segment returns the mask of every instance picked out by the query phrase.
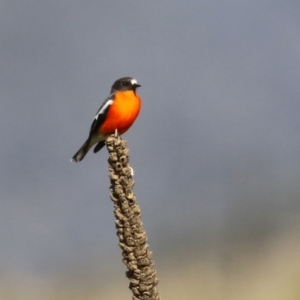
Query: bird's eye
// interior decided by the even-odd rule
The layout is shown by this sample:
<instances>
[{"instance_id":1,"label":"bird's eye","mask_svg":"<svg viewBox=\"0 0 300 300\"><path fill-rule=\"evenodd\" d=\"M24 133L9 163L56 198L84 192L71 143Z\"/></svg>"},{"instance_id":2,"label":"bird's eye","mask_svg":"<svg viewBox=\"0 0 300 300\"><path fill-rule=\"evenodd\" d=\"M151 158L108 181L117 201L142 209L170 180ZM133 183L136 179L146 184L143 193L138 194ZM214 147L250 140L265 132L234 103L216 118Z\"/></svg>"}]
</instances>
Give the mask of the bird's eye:
<instances>
[{"instance_id":1,"label":"bird's eye","mask_svg":"<svg viewBox=\"0 0 300 300\"><path fill-rule=\"evenodd\" d=\"M123 81L122 84L123 86L127 86L129 83L127 81Z\"/></svg>"}]
</instances>

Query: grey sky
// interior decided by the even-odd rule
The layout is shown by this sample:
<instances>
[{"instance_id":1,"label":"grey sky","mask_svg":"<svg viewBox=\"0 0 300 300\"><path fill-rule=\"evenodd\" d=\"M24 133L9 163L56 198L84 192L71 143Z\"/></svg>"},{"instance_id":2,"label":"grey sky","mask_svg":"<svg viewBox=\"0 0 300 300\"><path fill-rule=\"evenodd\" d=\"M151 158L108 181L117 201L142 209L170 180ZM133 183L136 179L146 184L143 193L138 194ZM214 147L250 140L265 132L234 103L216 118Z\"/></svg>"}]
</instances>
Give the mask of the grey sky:
<instances>
[{"instance_id":1,"label":"grey sky","mask_svg":"<svg viewBox=\"0 0 300 300\"><path fill-rule=\"evenodd\" d=\"M227 225L232 228L241 223L241 230L256 223L282 219L300 209L292 197L279 197L277 193L292 190L298 191L300 141L299 137L300 89L300 4L296 1L122 1L1 1L0 6L0 92L1 184L0 237L1 241L0 264L4 276L14 270L46 275L94 258L105 261L108 252L117 253L111 202L108 197L107 154L105 148L97 155L89 153L79 165L70 162L71 157L85 140L95 113L109 92L112 84L118 77L129 76L137 78L142 87L138 90L144 102L141 113L133 128L125 135L131 151L131 164L135 170L136 193L143 212L143 220L153 248L159 252L161 242L173 243L180 233L184 241L193 239L192 234L196 232L197 238L211 236L218 239ZM265 198L251 193L255 190L267 194Z\"/></svg>"}]
</instances>

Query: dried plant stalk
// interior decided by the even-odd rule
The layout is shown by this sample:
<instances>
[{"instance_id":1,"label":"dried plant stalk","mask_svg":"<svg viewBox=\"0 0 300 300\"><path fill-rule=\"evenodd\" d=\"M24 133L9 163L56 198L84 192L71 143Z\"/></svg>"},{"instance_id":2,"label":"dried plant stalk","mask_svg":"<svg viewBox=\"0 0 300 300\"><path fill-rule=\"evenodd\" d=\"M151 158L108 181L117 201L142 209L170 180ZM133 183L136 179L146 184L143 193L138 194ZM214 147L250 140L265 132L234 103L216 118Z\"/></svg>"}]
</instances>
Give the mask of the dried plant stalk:
<instances>
[{"instance_id":1,"label":"dried plant stalk","mask_svg":"<svg viewBox=\"0 0 300 300\"><path fill-rule=\"evenodd\" d=\"M126 145L126 142L116 135L111 135L106 141L107 148L109 153L109 175L111 183L111 192L110 197L114 204L114 212L116 219L116 227L119 240L119 245L122 250L123 260L128 269L126 275L130 281L129 287L132 291L133 295L133 300L160 300L157 289L158 280L156 277L156 272L153 268L154 262L151 257L151 253L148 249L146 233L143 229L141 219L141 210L137 204L135 195L132 191L134 184L132 177L132 170L129 165L129 151Z\"/></svg>"}]
</instances>

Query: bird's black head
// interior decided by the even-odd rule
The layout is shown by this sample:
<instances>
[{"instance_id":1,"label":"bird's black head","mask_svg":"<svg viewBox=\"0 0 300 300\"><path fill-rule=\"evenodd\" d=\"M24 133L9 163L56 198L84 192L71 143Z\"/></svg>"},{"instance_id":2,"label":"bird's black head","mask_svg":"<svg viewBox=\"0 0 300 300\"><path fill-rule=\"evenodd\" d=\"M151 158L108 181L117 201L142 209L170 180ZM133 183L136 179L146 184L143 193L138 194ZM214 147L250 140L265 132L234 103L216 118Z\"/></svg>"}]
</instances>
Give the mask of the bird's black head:
<instances>
[{"instance_id":1,"label":"bird's black head","mask_svg":"<svg viewBox=\"0 0 300 300\"><path fill-rule=\"evenodd\" d=\"M119 79L112 85L111 92L112 93L116 91L126 91L131 90L135 91L136 89L137 88L141 86L137 83L136 79L129 77L124 77Z\"/></svg>"}]
</instances>

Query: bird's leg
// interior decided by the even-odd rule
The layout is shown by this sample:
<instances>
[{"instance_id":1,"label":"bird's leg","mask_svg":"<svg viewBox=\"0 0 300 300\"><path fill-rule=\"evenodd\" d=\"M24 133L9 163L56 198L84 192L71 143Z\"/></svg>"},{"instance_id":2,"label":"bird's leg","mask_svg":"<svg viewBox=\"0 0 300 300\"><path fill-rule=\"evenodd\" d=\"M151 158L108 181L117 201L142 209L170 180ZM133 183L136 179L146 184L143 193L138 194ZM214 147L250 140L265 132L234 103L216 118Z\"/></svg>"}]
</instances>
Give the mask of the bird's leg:
<instances>
[{"instance_id":1,"label":"bird's leg","mask_svg":"<svg viewBox=\"0 0 300 300\"><path fill-rule=\"evenodd\" d=\"M118 137L119 133L118 135L118 129L115 129L115 137Z\"/></svg>"},{"instance_id":2,"label":"bird's leg","mask_svg":"<svg viewBox=\"0 0 300 300\"><path fill-rule=\"evenodd\" d=\"M131 176L133 177L134 175L134 171L132 167L129 167L131 172Z\"/></svg>"}]
</instances>

